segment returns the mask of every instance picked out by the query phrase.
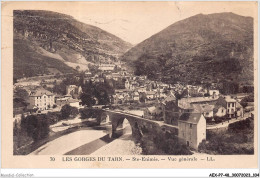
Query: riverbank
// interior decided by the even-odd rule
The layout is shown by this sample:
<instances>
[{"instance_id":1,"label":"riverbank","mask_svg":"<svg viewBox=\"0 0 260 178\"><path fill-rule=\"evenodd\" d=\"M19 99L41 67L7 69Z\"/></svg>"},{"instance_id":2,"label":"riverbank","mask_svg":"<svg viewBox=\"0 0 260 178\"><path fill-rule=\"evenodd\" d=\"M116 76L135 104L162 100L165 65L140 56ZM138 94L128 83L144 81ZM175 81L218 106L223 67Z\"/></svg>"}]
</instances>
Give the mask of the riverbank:
<instances>
[{"instance_id":1,"label":"riverbank","mask_svg":"<svg viewBox=\"0 0 260 178\"><path fill-rule=\"evenodd\" d=\"M127 126L124 131L124 134L118 138L105 145L91 154L92 155L142 155L142 149L140 145L141 144L137 144L132 136L132 134L130 126Z\"/></svg>"},{"instance_id":2,"label":"riverbank","mask_svg":"<svg viewBox=\"0 0 260 178\"><path fill-rule=\"evenodd\" d=\"M65 135L61 137L55 139L43 145L31 153L29 154L32 155L63 155L85 144L89 143L106 135L107 134L103 131L99 130L87 129L81 129Z\"/></svg>"},{"instance_id":3,"label":"riverbank","mask_svg":"<svg viewBox=\"0 0 260 178\"><path fill-rule=\"evenodd\" d=\"M89 129L91 129L91 125L92 126L96 125L94 123L87 120L82 121L84 122L73 123L69 125L66 125L62 126L62 123L63 121L57 125L51 126L49 127L56 128L56 127L60 128L55 131L57 132L52 131L50 132L48 137L40 140L36 142L32 142L29 144L25 145L22 147L14 151L15 155L27 155L34 151L43 145L54 140L58 138L74 132L78 130ZM102 128L99 129L102 130Z\"/></svg>"}]
</instances>

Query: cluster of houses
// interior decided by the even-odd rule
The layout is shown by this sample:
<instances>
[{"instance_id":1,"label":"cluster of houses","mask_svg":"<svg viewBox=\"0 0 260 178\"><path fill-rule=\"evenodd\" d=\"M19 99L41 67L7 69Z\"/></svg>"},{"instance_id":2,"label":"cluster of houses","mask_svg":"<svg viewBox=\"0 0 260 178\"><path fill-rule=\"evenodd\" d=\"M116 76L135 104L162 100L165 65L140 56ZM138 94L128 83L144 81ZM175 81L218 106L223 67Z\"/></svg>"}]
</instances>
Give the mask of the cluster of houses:
<instances>
[{"instance_id":1,"label":"cluster of houses","mask_svg":"<svg viewBox=\"0 0 260 178\"><path fill-rule=\"evenodd\" d=\"M32 80L22 79L17 82L19 83L14 84L14 89L19 88L26 90L29 95L28 104L27 109L32 110L44 111L45 110L50 110L56 107L61 107L66 104L76 107L80 107L81 105L80 96L82 92L82 87L74 85L70 85L66 86L66 95L61 95L52 93L51 90L55 84L58 84L64 80L66 76L59 76L58 78L54 76L55 77L39 77ZM105 79L109 79L118 80L124 77L129 78L132 76L125 71L113 72L116 66L115 64L100 64L97 68L101 71L96 74L91 73L90 71L86 71L84 75L83 82L84 83L88 81L92 81L94 83L104 83ZM78 81L81 79L81 75L77 75L73 78ZM120 62L116 65L121 67L121 63Z\"/></svg>"},{"instance_id":2,"label":"cluster of houses","mask_svg":"<svg viewBox=\"0 0 260 178\"><path fill-rule=\"evenodd\" d=\"M115 71L115 66L117 65L111 64L100 64L98 67L99 71L94 74L89 71L87 71L84 73L84 77L83 82L91 81L93 83L104 83L106 78L108 80L114 79L112 80L118 81L123 78L129 78L133 75L131 75L124 70ZM79 80L81 76L79 75L74 78L77 80Z\"/></svg>"},{"instance_id":3,"label":"cluster of houses","mask_svg":"<svg viewBox=\"0 0 260 178\"><path fill-rule=\"evenodd\" d=\"M111 103L114 104L121 104L131 102L144 102L152 100L161 100L166 98L168 93L170 92L177 93L183 97L193 98L194 97L202 97L206 94L210 95L211 96L217 96L219 95L219 91L215 89L206 89L201 86L183 85L179 83L173 85L169 84L166 84L162 82L155 81L151 81L146 78L146 76L139 76L139 77L128 75L122 76L124 75L120 75L121 77L123 76L125 80L124 87L124 89L120 89L115 91L115 94L111 96Z\"/></svg>"},{"instance_id":4,"label":"cluster of houses","mask_svg":"<svg viewBox=\"0 0 260 178\"><path fill-rule=\"evenodd\" d=\"M98 69L104 72L109 71L113 71L115 69L115 65L113 64L99 64Z\"/></svg>"},{"instance_id":5,"label":"cluster of houses","mask_svg":"<svg viewBox=\"0 0 260 178\"><path fill-rule=\"evenodd\" d=\"M117 61L117 62L109 60L111 59L106 59L106 63L101 63L98 65L98 69L104 72L107 72L115 70L117 68L124 70L126 69L123 65L125 64L121 61Z\"/></svg>"},{"instance_id":6,"label":"cluster of houses","mask_svg":"<svg viewBox=\"0 0 260 178\"><path fill-rule=\"evenodd\" d=\"M72 85L70 85L66 87L66 95L60 96L62 95L56 95L53 93L41 87L37 88L29 93L29 106L26 108L40 111L49 110L50 110L58 106L61 107L67 104L74 107L80 107L80 102L79 97L82 92L82 90L80 86Z\"/></svg>"},{"instance_id":7,"label":"cluster of houses","mask_svg":"<svg viewBox=\"0 0 260 178\"><path fill-rule=\"evenodd\" d=\"M124 81L123 89L116 89L114 94L110 95L110 100L111 104L117 105L136 102L150 103L151 107L143 108L144 118L153 120L162 121L167 124L178 126L178 137L188 145L196 149L203 139L206 139L206 122L213 122L217 119L243 117L244 113L243 107L239 104L240 99L230 96L222 96L217 89L213 88L206 89L201 86L183 85L179 83L173 85L155 81L151 81L146 78L146 76L134 76L128 73L124 70L115 70L115 64L101 64L97 67L100 71L95 75L88 71L84 74L83 82L89 81L102 83L106 80L112 79L115 81ZM57 95L41 87L32 87L31 83L25 83L25 87L29 94L29 104L28 109L34 109L39 111L50 110L56 107L60 108L68 103L71 106L79 108L81 105L80 96L82 92L81 86L71 85L66 86L66 95ZM55 80L51 79L36 83L36 85L45 85L50 88L51 88ZM80 76L76 76L76 80L80 80Z\"/></svg>"},{"instance_id":8,"label":"cluster of houses","mask_svg":"<svg viewBox=\"0 0 260 178\"><path fill-rule=\"evenodd\" d=\"M210 96L206 97L187 97L179 99L176 98L173 92L170 92L167 97L159 102L153 106L145 109L144 114L144 118L146 118L154 120L163 121L167 124L178 126L179 130L178 135L187 145L197 149L199 144L204 139L206 139L206 126L207 120L211 121L217 118L232 118L243 117L244 115L243 107L240 104L237 98L234 98L230 96L224 96L220 95L218 91L210 92Z\"/></svg>"},{"instance_id":9,"label":"cluster of houses","mask_svg":"<svg viewBox=\"0 0 260 178\"><path fill-rule=\"evenodd\" d=\"M68 85L67 87L66 85L66 95L60 96L62 95L56 95L55 98L55 102L57 106L61 107L67 104L71 105L70 106L79 108L81 106L81 102L80 99L79 99L82 92L82 90L81 86L72 85Z\"/></svg>"},{"instance_id":10,"label":"cluster of houses","mask_svg":"<svg viewBox=\"0 0 260 178\"><path fill-rule=\"evenodd\" d=\"M145 76L135 77L130 76L132 77L127 77L125 78L124 89L121 89L115 90L115 94L111 96L111 103L114 104L122 104L132 102L145 102L163 98L167 97L165 93L169 85L168 85L147 80Z\"/></svg>"},{"instance_id":11,"label":"cluster of houses","mask_svg":"<svg viewBox=\"0 0 260 178\"><path fill-rule=\"evenodd\" d=\"M231 96L227 96L217 95L213 94L207 97L187 97L179 99L176 98L173 92L169 92L166 98L158 101L155 105L149 108L146 108L145 112L147 117L151 118L154 120L162 120L166 123L171 124L176 124L179 116L183 113L188 112L194 112L201 113L207 119L211 119L224 117L228 118L243 117L244 115L243 107L242 107L237 99Z\"/></svg>"}]
</instances>

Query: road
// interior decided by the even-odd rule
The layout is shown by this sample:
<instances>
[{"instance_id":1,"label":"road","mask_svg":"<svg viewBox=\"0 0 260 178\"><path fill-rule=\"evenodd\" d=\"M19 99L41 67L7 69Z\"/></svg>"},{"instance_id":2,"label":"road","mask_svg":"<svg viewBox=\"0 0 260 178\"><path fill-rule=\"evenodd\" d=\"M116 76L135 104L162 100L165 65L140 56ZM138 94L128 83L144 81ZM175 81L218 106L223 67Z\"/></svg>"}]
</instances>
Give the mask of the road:
<instances>
[{"instance_id":1,"label":"road","mask_svg":"<svg viewBox=\"0 0 260 178\"><path fill-rule=\"evenodd\" d=\"M208 130L213 129L224 128L229 126L229 124L234 123L239 121L244 120L251 116L251 113L253 112L248 112L250 113L246 113L245 112L244 117L240 118L240 117L236 119L237 118L234 118L228 121L225 121L225 122L213 125L208 125L207 128Z\"/></svg>"}]
</instances>

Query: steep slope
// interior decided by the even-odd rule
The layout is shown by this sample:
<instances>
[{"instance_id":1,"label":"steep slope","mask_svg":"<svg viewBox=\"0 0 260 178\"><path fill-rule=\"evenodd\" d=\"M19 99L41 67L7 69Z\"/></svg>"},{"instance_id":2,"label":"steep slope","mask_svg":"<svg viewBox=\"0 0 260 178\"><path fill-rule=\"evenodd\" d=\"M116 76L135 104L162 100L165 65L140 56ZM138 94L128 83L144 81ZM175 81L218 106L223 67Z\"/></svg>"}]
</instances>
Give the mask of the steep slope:
<instances>
[{"instance_id":1,"label":"steep slope","mask_svg":"<svg viewBox=\"0 0 260 178\"><path fill-rule=\"evenodd\" d=\"M22 76L32 76L43 73L45 74L49 71L46 67L54 68L56 71L65 72L63 71L70 72L76 68L80 70L85 70L89 63L97 63L101 62L114 61L118 60L118 57L128 50L132 45L111 34L99 28L79 22L70 16L54 12L46 11L35 11L27 10L23 11L17 10L14 13L14 74L19 78ZM29 73L22 70L27 68L32 71Z\"/></svg>"},{"instance_id":2,"label":"steep slope","mask_svg":"<svg viewBox=\"0 0 260 178\"><path fill-rule=\"evenodd\" d=\"M245 84L252 84L253 80L253 18L240 16L232 13L221 13L217 14L204 15L200 14L175 23L132 48L120 58L129 63L134 69L137 75L144 74L153 79L159 79L162 75L161 79L169 83L173 83L179 81L190 83L211 82L215 82L223 80L227 80Z\"/></svg>"}]
</instances>

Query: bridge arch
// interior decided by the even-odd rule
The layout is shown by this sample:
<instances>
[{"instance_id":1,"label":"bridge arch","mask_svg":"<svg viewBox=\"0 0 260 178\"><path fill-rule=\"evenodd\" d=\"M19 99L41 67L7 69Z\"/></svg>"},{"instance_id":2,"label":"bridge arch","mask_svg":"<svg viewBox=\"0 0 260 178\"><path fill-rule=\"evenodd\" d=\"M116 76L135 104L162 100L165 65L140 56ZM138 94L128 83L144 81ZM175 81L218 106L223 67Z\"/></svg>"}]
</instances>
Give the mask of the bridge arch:
<instances>
[{"instance_id":1,"label":"bridge arch","mask_svg":"<svg viewBox=\"0 0 260 178\"><path fill-rule=\"evenodd\" d=\"M135 140L139 140L144 134L157 132L161 132L166 133L164 132L168 131L167 136L172 135L170 134L178 135L178 127L174 126L161 126L154 122L143 118L143 117L138 116L125 112L114 110L105 110L101 109L87 108L89 109L84 109L82 113L90 117L96 117L97 119L97 125L103 125L100 127L106 127L106 130L110 137L117 138L117 136L121 136L116 134L118 130L122 129L126 126L124 126L124 121L128 121L131 127L132 135Z\"/></svg>"},{"instance_id":2,"label":"bridge arch","mask_svg":"<svg viewBox=\"0 0 260 178\"><path fill-rule=\"evenodd\" d=\"M100 120L100 124L103 123L107 123L112 122L110 120L110 116L106 113L104 112L100 115L100 119L98 120Z\"/></svg>"},{"instance_id":3,"label":"bridge arch","mask_svg":"<svg viewBox=\"0 0 260 178\"><path fill-rule=\"evenodd\" d=\"M112 119L112 137L117 137L118 135L116 134L122 130L124 134L126 131L130 131L135 139L139 139L143 134L141 129L137 121L134 120L126 117L122 117L117 119L110 118ZM130 125L125 125L125 124L129 124ZM129 128L126 128L127 127Z\"/></svg>"}]
</instances>

